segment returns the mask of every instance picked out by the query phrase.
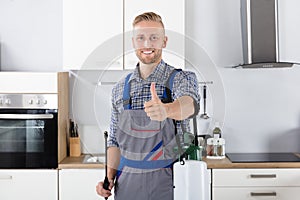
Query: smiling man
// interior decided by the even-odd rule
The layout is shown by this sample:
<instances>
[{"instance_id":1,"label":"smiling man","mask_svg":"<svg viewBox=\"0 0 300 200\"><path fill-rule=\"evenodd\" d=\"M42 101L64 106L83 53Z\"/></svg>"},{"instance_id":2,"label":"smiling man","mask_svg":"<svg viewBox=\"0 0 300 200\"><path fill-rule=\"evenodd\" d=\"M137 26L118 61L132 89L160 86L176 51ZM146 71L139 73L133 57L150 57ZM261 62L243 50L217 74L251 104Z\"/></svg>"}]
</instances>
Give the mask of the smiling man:
<instances>
[{"instance_id":1,"label":"smiling man","mask_svg":"<svg viewBox=\"0 0 300 200\"><path fill-rule=\"evenodd\" d=\"M186 71L178 70L164 62L162 58L162 49L167 46L168 39L165 35L164 25L160 16L152 12L147 12L136 17L133 23L133 32L132 43L139 61L134 71L116 84L112 91L112 107L110 131L108 143L108 167L109 189L103 189L103 181L96 186L97 193L103 197L107 197L111 195L111 189L115 186L115 200L155 200L159 199L164 200L173 200L172 165L176 158L172 150L176 144L175 135L190 131L189 124L189 119L197 114L199 110L199 104L200 98L198 92L198 82L194 73Z\"/></svg>"}]
</instances>

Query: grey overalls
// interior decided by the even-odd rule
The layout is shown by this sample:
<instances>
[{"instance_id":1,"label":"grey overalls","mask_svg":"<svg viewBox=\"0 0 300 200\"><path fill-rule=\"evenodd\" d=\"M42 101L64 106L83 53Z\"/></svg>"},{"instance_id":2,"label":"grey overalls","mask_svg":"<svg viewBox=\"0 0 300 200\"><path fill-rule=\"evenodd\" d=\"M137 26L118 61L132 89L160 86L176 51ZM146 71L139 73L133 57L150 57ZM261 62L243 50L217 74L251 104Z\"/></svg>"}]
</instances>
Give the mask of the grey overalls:
<instances>
[{"instance_id":1,"label":"grey overalls","mask_svg":"<svg viewBox=\"0 0 300 200\"><path fill-rule=\"evenodd\" d=\"M130 75L126 77L123 95L124 107L124 111L120 114L116 137L120 149L121 155L120 163L118 171L115 192L115 200L173 200L173 184L172 165L175 159L173 149L176 144L175 136L176 130L176 125L172 119L167 119L162 122L156 121L152 121L143 110L131 110L130 95L130 83L128 83ZM170 100L170 93L175 75L178 70L174 70L171 74L166 82L164 96L167 96ZM168 92L166 87L170 87Z\"/></svg>"}]
</instances>

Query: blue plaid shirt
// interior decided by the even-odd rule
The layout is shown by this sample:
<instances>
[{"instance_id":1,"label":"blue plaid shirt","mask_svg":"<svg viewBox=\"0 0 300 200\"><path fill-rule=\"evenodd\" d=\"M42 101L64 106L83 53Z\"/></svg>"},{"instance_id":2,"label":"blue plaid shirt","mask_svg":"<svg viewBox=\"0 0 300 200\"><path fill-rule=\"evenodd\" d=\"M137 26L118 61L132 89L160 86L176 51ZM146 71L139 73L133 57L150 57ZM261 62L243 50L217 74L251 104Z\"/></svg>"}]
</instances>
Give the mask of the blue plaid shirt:
<instances>
[{"instance_id":1,"label":"blue plaid shirt","mask_svg":"<svg viewBox=\"0 0 300 200\"><path fill-rule=\"evenodd\" d=\"M167 81L169 76L174 69L175 68L167 64L162 60L149 77L144 81L140 76L138 65L134 70L129 80L131 86L130 95L132 99L132 106L131 104L133 110L144 109L144 102L151 100L150 86L152 81L156 83L156 90L159 97L162 98L165 87ZM173 101L183 96L191 96L194 100L197 111L200 103L200 98L198 90L198 82L195 73L187 71L181 71L175 75L173 83L172 95ZM113 87L112 92L112 106L111 117L110 132L108 140L108 146L114 146L118 147L118 144L116 140L116 132L119 119L119 114L124 110L123 105L123 91L125 83L125 77ZM176 121L177 131L178 134L182 134L184 130L184 132L190 132L190 125L189 127L190 119L180 121Z\"/></svg>"}]
</instances>

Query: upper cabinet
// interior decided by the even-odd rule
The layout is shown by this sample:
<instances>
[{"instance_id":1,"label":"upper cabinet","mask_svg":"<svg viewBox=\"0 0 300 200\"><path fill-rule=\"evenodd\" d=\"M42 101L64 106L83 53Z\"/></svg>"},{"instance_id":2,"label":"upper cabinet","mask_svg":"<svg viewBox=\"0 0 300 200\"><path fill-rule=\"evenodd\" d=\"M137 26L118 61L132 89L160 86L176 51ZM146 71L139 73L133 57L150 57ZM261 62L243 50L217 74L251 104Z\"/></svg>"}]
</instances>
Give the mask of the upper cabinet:
<instances>
[{"instance_id":1,"label":"upper cabinet","mask_svg":"<svg viewBox=\"0 0 300 200\"><path fill-rule=\"evenodd\" d=\"M167 46L164 50L163 57L166 62L174 66L184 68L184 24L185 20L184 15L185 1L181 0L154 0L150 1L146 0L133 0L127 1L123 0L63 0L63 65L65 70L76 69L98 69L105 70L118 69L118 70L134 68L138 60L135 56L131 38L132 23L135 17L144 12L151 11L161 15L166 29L166 34L168 37L168 42Z\"/></svg>"},{"instance_id":2,"label":"upper cabinet","mask_svg":"<svg viewBox=\"0 0 300 200\"><path fill-rule=\"evenodd\" d=\"M114 53L118 56L122 56L122 40L113 40L114 37L122 37L123 29L123 0L63 0L63 65L64 69L87 69L94 68L92 69L105 68L107 64L107 60L111 59L110 54ZM115 68L121 68L123 63L114 62ZM97 57L93 57L96 53Z\"/></svg>"}]
</instances>

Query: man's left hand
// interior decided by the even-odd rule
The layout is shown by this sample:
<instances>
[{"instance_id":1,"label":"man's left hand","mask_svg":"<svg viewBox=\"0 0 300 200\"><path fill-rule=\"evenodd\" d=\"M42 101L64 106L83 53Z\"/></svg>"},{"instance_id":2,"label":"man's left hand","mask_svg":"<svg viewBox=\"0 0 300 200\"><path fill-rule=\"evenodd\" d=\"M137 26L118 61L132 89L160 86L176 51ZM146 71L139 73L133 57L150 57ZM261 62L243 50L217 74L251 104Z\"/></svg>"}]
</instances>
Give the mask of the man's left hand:
<instances>
[{"instance_id":1,"label":"man's left hand","mask_svg":"<svg viewBox=\"0 0 300 200\"><path fill-rule=\"evenodd\" d=\"M161 102L161 101L157 94L155 87L155 83L153 82L152 81L150 89L151 95L151 100L149 101L144 103L144 109L147 114L148 118L149 116L151 120L162 121L166 119L167 117L167 105Z\"/></svg>"}]
</instances>

